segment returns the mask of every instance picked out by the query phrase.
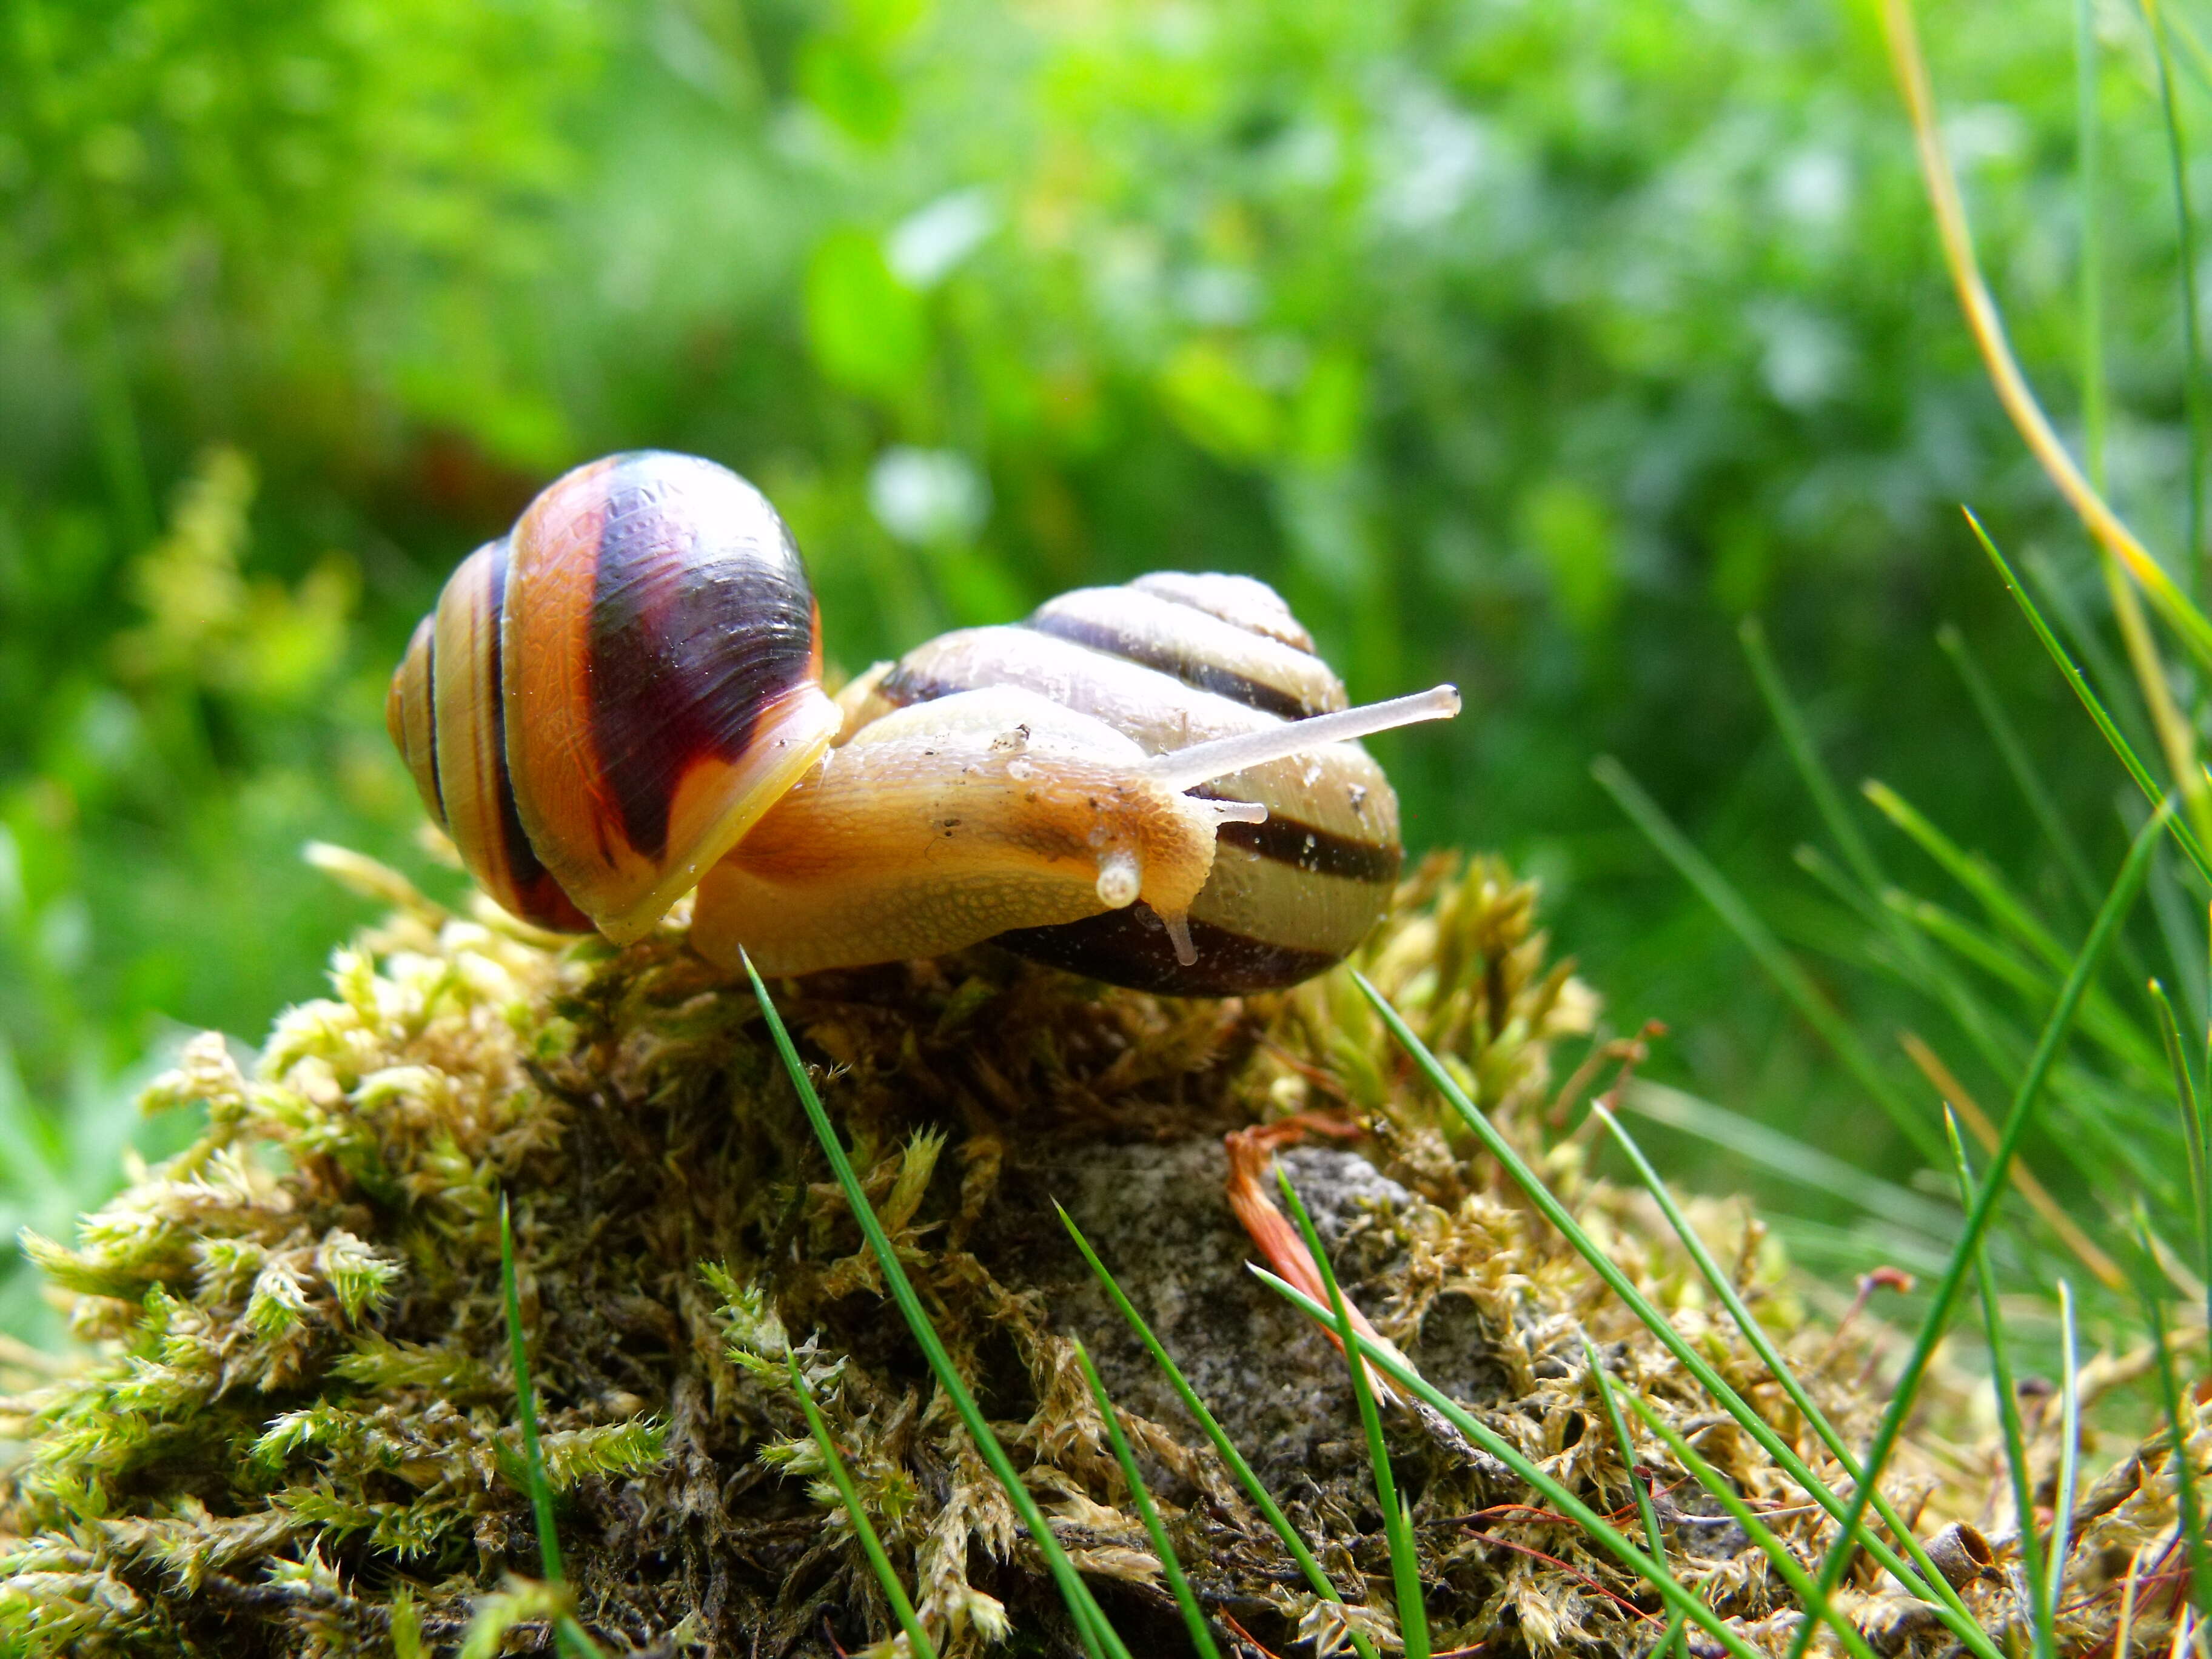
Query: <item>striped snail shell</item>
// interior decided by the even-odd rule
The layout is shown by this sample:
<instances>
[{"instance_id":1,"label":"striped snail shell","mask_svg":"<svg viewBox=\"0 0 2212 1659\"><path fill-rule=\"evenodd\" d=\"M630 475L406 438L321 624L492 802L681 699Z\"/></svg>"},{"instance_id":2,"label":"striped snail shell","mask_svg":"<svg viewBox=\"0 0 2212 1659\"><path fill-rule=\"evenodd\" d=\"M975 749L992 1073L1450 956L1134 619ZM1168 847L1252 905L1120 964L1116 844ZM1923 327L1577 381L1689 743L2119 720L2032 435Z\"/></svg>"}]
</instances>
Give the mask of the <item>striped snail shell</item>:
<instances>
[{"instance_id":1,"label":"striped snail shell","mask_svg":"<svg viewBox=\"0 0 2212 1659\"><path fill-rule=\"evenodd\" d=\"M1236 575L1158 573L1121 586L1077 590L1047 603L1021 624L959 630L932 640L847 693L848 733L886 712L985 686L1017 686L1104 721L1154 755L1346 708L1346 687L1314 651L1311 637L1270 586ZM1388 907L1402 860L1396 797L1381 769L1356 743L1336 743L1197 786L1198 798L1258 802L1268 810L1265 823L1223 823L1212 872L1188 913L1196 963L1182 963L1161 921L1144 907L1121 908L1073 922L1000 933L996 942L1031 957L1115 983L1175 994L1227 994L1294 984L1329 967L1358 945Z\"/></svg>"},{"instance_id":2,"label":"striped snail shell","mask_svg":"<svg viewBox=\"0 0 2212 1659\"><path fill-rule=\"evenodd\" d=\"M841 723L840 709L822 692L819 617L794 540L767 499L727 469L696 458L647 451L610 457L568 472L534 499L508 536L477 550L453 574L434 611L418 626L387 697L387 723L432 817L450 834L469 872L509 912L557 931L598 929L618 943L641 937L821 757Z\"/></svg>"}]
</instances>

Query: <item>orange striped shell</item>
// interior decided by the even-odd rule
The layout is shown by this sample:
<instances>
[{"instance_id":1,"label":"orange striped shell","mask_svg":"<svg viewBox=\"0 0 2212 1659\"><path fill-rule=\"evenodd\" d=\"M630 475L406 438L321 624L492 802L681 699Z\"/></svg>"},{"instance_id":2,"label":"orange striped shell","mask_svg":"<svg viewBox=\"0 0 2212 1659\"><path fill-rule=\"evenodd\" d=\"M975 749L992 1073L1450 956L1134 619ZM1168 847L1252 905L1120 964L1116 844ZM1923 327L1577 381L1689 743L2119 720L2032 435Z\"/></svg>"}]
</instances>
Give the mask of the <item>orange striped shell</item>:
<instances>
[{"instance_id":1,"label":"orange striped shell","mask_svg":"<svg viewBox=\"0 0 2212 1659\"><path fill-rule=\"evenodd\" d=\"M796 544L766 498L729 470L696 458L648 451L606 458L564 474L532 502L508 537L479 548L456 570L393 677L386 721L432 816L452 835L468 871L514 915L559 931L599 930L618 943L641 937L819 758L840 726L839 709L822 691L819 617Z\"/></svg>"}]
</instances>

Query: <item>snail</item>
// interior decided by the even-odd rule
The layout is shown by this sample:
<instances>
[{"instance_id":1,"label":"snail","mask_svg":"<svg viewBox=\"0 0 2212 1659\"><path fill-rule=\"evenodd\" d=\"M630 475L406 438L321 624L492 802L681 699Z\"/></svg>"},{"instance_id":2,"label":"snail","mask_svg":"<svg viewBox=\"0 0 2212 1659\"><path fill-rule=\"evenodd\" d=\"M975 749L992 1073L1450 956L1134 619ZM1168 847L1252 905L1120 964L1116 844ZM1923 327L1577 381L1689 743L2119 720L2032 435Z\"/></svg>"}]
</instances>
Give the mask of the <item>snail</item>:
<instances>
[{"instance_id":1,"label":"snail","mask_svg":"<svg viewBox=\"0 0 2212 1659\"><path fill-rule=\"evenodd\" d=\"M587 463L550 484L505 536L468 556L415 632L387 697L387 723L428 810L492 899L542 927L634 941L696 886L691 945L710 961L783 975L940 954L986 940L1100 979L1182 994L1221 994L1296 983L1348 954L1386 908L1401 859L1395 798L1378 767L1350 739L1458 710L1452 687L1357 709L1274 592L1249 577L1165 573L1060 596L1019 625L957 630L866 672L834 699L823 690L820 621L796 543L769 501L732 471L699 458L645 451Z\"/></svg>"}]
</instances>

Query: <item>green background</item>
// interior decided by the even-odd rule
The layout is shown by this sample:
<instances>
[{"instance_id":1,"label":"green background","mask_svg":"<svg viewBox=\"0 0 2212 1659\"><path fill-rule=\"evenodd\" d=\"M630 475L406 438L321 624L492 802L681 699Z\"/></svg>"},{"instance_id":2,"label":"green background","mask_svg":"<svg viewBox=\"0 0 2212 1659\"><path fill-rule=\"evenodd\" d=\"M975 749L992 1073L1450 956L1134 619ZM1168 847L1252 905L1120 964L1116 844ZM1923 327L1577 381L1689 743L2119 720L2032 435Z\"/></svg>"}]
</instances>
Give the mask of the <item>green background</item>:
<instances>
[{"instance_id":1,"label":"green background","mask_svg":"<svg viewBox=\"0 0 2212 1659\"><path fill-rule=\"evenodd\" d=\"M2085 545L2004 423L1956 315L1879 39L1857 8L1817 0L1224 3L430 0L15 0L0 27L0 1029L43 1147L0 1146L18 1214L51 1230L116 1176L130 1082L185 1027L256 1037L281 1006L315 994L328 949L373 912L300 861L311 837L353 846L453 891L415 840L420 809L381 729L387 672L450 566L567 465L611 450L659 446L712 455L759 483L791 521L815 573L831 658L853 671L950 625L1011 618L1056 591L1164 567L1246 570L1279 586L1363 698L1454 678L1468 696L1456 725L1382 740L1414 845L1500 848L1543 883L1555 938L1608 999L1611 1029L1668 1021L1652 1072L1867 1165L1899 1165L1903 1145L1589 775L1594 756L1616 755L1794 942L1821 949L1822 985L1877 1033L1894 999L1791 854L1814 826L1738 646L1739 619L1760 617L1841 777L1877 773L2063 915L2072 902L1933 634L1953 622L1986 667L2101 868L2124 842L2117 773L1977 552L1957 510L1966 502L2100 635L2104 594ZM1932 7L1923 22L1986 262L2045 401L2072 419L2080 339L2074 9L2044 3ZM2132 9L2098 14L2114 495L2162 546L2180 542L2188 465L2173 205L2150 43ZM2205 83L2180 55L2185 120ZM1894 836L1884 855L1932 880Z\"/></svg>"}]
</instances>

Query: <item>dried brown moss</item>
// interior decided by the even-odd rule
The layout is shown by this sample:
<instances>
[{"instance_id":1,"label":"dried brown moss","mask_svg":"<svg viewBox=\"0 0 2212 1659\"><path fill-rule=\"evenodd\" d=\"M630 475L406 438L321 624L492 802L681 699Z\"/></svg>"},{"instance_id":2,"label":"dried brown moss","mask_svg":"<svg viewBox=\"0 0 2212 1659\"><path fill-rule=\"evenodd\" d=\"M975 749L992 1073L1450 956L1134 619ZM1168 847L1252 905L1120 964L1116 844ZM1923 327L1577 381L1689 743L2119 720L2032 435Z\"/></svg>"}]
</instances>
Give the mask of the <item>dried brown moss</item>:
<instances>
[{"instance_id":1,"label":"dried brown moss","mask_svg":"<svg viewBox=\"0 0 2212 1659\"><path fill-rule=\"evenodd\" d=\"M6 1488L0 1632L29 1651L353 1654L451 1647L507 1576L536 1571L499 1291L497 1203L514 1201L524 1310L577 1607L611 1650L819 1655L884 1638L888 1610L826 1486L783 1366L795 1349L899 1565L947 1650L1075 1651L1035 1551L927 1375L799 1113L750 995L690 955L676 927L621 953L447 915L398 888L394 920L337 957L331 996L283 1018L249 1079L214 1038L194 1044L149 1103L204 1103L208 1133L37 1259L102 1357L13 1407L28 1444ZM1239 1269L1247 1249L1223 1199L1223 1133L1302 1110L1356 1123L1358 1147L1289 1155L1357 1299L1427 1372L1602 1509L1632 1497L1582 1359L1585 1336L1808 1552L1825 1537L1799 1495L1484 1164L1470 1160L1346 977L1245 1001L1176 1001L1094 987L987 950L939 963L817 977L777 989L876 1204L951 1352L1136 1652L1182 1651L1179 1627L1072 1358L1075 1334L1096 1352L1204 1601L1278 1653L1331 1624L1082 1270L1050 1207L1066 1201L1377 1631L1389 1631L1388 1560L1340 1358ZM1789 1432L1791 1413L1636 1200L1583 1177L1578 1142L1549 1146L1552 1042L1589 1027L1593 998L1546 957L1529 889L1483 861L1428 866L1362 963L1735 1387ZM1394 1462L1412 1493L1438 1643L1504 1655L1647 1650L1653 1600L1498 1468L1405 1415L1389 1425ZM1662 1501L1677 1569L1761 1646L1786 1646L1793 1613L1765 1561L1684 1485ZM2130 1552L2172 1526L2172 1483L2154 1449L2107 1484L2078 1555L2083 1644L2110 1627ZM1802 1327L1756 1227L1734 1208L1705 1218L1848 1433L1871 1426L1857 1351ZM1912 1604L1860 1580L1846 1601L1888 1646L1932 1642ZM1908 1455L1893 1485L1911 1514L1939 1472ZM2152 1638L2172 1597L2145 1588L2133 1614ZM521 1596L510 1648L550 1641ZM2002 1623L2008 1591L1994 1581L1974 1591Z\"/></svg>"}]
</instances>

